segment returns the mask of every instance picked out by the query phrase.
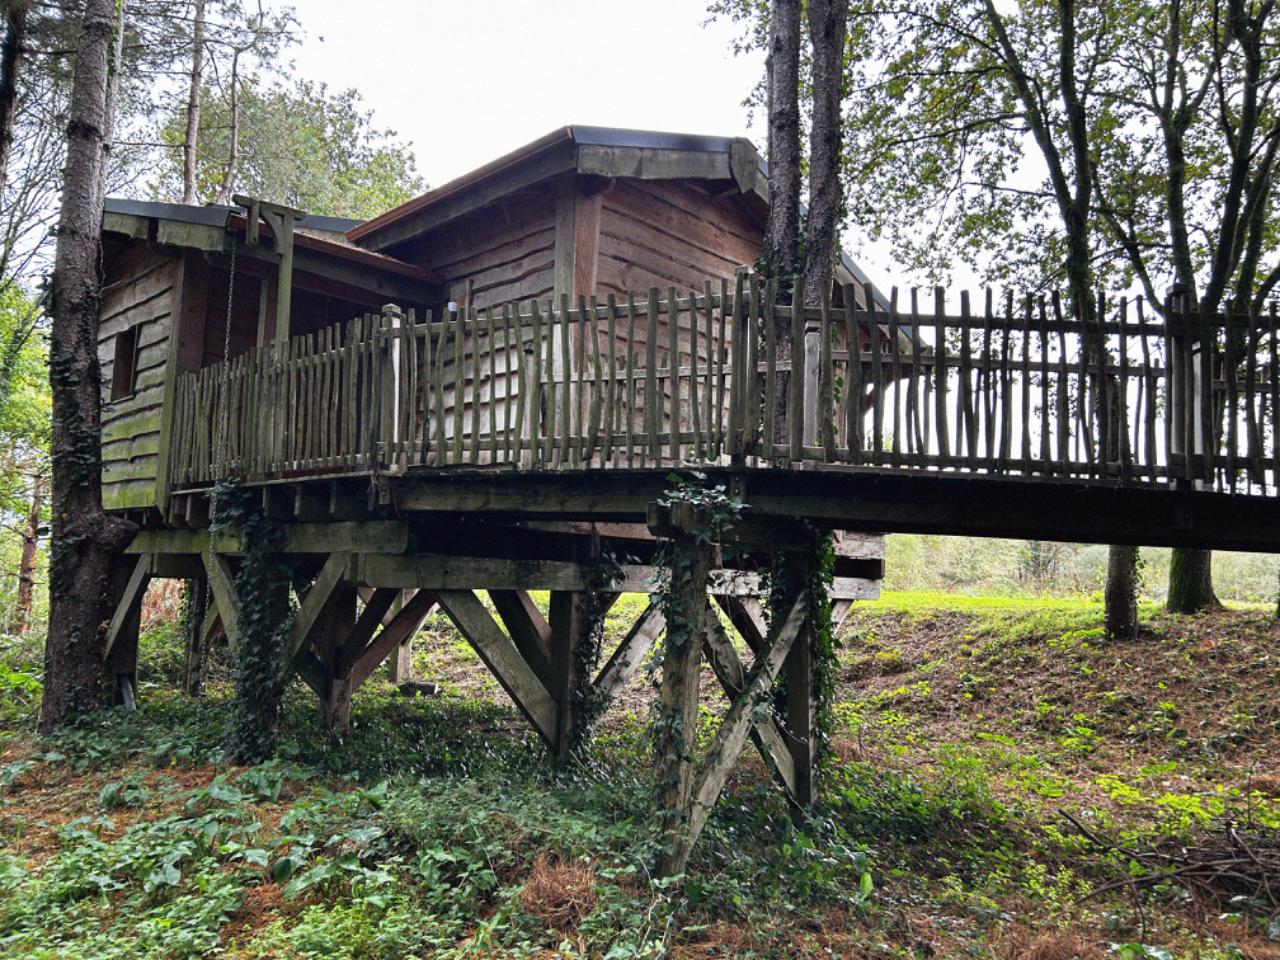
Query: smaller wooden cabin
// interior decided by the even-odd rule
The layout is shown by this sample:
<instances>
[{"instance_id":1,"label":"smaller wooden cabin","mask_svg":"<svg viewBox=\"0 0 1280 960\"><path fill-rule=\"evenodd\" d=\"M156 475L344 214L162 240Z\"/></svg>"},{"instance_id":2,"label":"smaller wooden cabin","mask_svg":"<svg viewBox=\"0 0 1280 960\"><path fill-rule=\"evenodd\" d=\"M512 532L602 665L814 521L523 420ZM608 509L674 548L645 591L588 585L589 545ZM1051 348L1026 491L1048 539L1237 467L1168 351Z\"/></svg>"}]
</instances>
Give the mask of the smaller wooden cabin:
<instances>
[{"instance_id":1,"label":"smaller wooden cabin","mask_svg":"<svg viewBox=\"0 0 1280 960\"><path fill-rule=\"evenodd\" d=\"M223 206L202 207L108 199L103 223L104 277L98 338L102 380L103 497L108 510L150 510L164 507L168 489L175 384L180 376L241 355L256 345L311 332L393 302L422 309L440 299L440 288L429 271L352 245L344 237L356 221L324 217L302 217L295 225L292 250L290 328L283 329L277 307L281 263L272 236L253 246L245 243L246 221L243 209Z\"/></svg>"}]
</instances>

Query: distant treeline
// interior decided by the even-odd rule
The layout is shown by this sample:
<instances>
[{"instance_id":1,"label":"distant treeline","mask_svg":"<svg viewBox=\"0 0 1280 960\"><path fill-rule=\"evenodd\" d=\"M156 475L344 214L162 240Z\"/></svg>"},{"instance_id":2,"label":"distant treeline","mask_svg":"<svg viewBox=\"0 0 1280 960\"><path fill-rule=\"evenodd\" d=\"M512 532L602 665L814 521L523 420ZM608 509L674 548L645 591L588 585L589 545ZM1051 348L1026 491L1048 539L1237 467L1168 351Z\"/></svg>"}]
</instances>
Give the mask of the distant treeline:
<instances>
[{"instance_id":1,"label":"distant treeline","mask_svg":"<svg viewBox=\"0 0 1280 960\"><path fill-rule=\"evenodd\" d=\"M1107 559L1107 546L917 535L890 535L887 539L885 590L939 590L978 594L1018 594L1087 595L1103 590ZM1213 553L1214 584L1222 600L1274 602L1280 580L1280 563L1276 555L1222 552ZM1163 601L1168 580L1169 549L1145 548L1141 551L1140 588L1142 596Z\"/></svg>"}]
</instances>

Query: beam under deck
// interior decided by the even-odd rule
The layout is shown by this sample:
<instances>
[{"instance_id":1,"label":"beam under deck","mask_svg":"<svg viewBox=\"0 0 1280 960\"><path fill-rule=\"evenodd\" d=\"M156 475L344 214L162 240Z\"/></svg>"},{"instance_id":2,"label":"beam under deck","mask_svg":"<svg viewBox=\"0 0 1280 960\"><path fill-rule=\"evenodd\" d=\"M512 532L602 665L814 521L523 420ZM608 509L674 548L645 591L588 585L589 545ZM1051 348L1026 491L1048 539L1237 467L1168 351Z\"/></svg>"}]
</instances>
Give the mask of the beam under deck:
<instances>
[{"instance_id":1,"label":"beam under deck","mask_svg":"<svg viewBox=\"0 0 1280 960\"><path fill-rule=\"evenodd\" d=\"M1253 496L1115 483L861 469L784 470L708 468L699 471L744 500L752 514L803 519L836 529L1218 549L1280 553L1280 497ZM391 498L401 513L477 513L516 518L642 522L648 506L669 488L671 469L501 473L415 473L394 481Z\"/></svg>"}]
</instances>

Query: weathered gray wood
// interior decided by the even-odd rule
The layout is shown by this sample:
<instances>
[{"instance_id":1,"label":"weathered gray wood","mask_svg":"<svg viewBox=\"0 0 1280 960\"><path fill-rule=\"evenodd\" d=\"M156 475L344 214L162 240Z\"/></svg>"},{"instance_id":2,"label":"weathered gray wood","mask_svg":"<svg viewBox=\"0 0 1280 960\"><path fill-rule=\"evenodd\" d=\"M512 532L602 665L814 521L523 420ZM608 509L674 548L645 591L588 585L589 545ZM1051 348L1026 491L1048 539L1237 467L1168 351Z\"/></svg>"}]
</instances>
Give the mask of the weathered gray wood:
<instances>
[{"instance_id":1,"label":"weathered gray wood","mask_svg":"<svg viewBox=\"0 0 1280 960\"><path fill-rule=\"evenodd\" d=\"M551 628L526 590L488 590L489 597L516 647L543 683L549 687L551 683L551 663L549 655L552 637Z\"/></svg>"},{"instance_id":2,"label":"weathered gray wood","mask_svg":"<svg viewBox=\"0 0 1280 960\"><path fill-rule=\"evenodd\" d=\"M794 760L790 753L786 737L773 715L754 717L751 735L762 757L791 799L796 802L796 773ZM717 678L730 702L740 696L746 682L746 673L730 639L726 636L715 612L709 608L707 619L706 652Z\"/></svg>"},{"instance_id":3,"label":"weathered gray wood","mask_svg":"<svg viewBox=\"0 0 1280 960\"><path fill-rule=\"evenodd\" d=\"M663 655L659 713L655 735L658 764L658 804L664 838L658 873L665 876L682 871L689 852L683 845L690 835L691 797L694 788L693 763L699 696L699 679L705 630L704 619L711 545L684 531L670 541L668 548L671 559L671 596L668 609L678 613L669 618Z\"/></svg>"},{"instance_id":4,"label":"weathered gray wood","mask_svg":"<svg viewBox=\"0 0 1280 960\"><path fill-rule=\"evenodd\" d=\"M223 629L233 649L239 646L240 639L239 629L241 614L240 602L234 583L234 576L228 560L224 555L206 551L202 557L211 590L221 616Z\"/></svg>"},{"instance_id":5,"label":"weathered gray wood","mask_svg":"<svg viewBox=\"0 0 1280 960\"><path fill-rule=\"evenodd\" d=\"M358 689L389 654L408 644L437 604L437 598L429 591L418 591L402 607L372 640L360 650L351 667L350 683L352 690Z\"/></svg>"},{"instance_id":6,"label":"weathered gray wood","mask_svg":"<svg viewBox=\"0 0 1280 960\"><path fill-rule=\"evenodd\" d=\"M666 622L660 605L651 600L620 643L593 682L596 689L606 701L613 699L630 680L645 660L661 632L665 629Z\"/></svg>"},{"instance_id":7,"label":"weathered gray wood","mask_svg":"<svg viewBox=\"0 0 1280 960\"><path fill-rule=\"evenodd\" d=\"M797 596L780 628L769 640L744 681L741 693L732 703L720 725L710 748L691 776L688 794L684 797L677 828L668 833L668 843L659 861L658 872L660 876L670 876L684 872L689 856L709 813L719 796L729 771L735 764L753 724L755 709L769 693L788 653L792 650L808 614L808 595L802 592Z\"/></svg>"},{"instance_id":8,"label":"weathered gray wood","mask_svg":"<svg viewBox=\"0 0 1280 960\"><path fill-rule=\"evenodd\" d=\"M328 554L336 552L379 553L403 553L408 545L408 525L401 521L378 521L344 521L286 524L278 525L279 541L277 552L285 554ZM211 535L216 552L231 555L243 553L243 546L238 535L230 532L211 534L204 530L141 530L124 550L128 554L154 553L161 554L195 554L207 551Z\"/></svg>"},{"instance_id":9,"label":"weathered gray wood","mask_svg":"<svg viewBox=\"0 0 1280 960\"><path fill-rule=\"evenodd\" d=\"M144 554L138 558L130 574L123 593L115 608L105 636L103 651L103 659L108 660L111 656L115 645L125 625L141 602L150 581L151 557Z\"/></svg>"},{"instance_id":10,"label":"weathered gray wood","mask_svg":"<svg viewBox=\"0 0 1280 960\"><path fill-rule=\"evenodd\" d=\"M337 586L348 574L351 558L348 553L334 553L329 555L315 581L302 600L285 642L283 653L284 664L291 664L310 640L312 632ZM223 610L222 603L219 599L219 605Z\"/></svg>"},{"instance_id":11,"label":"weathered gray wood","mask_svg":"<svg viewBox=\"0 0 1280 960\"><path fill-rule=\"evenodd\" d=\"M442 608L546 743L554 748L556 729L556 706L546 688L471 590L438 590L435 595Z\"/></svg>"},{"instance_id":12,"label":"weathered gray wood","mask_svg":"<svg viewBox=\"0 0 1280 960\"><path fill-rule=\"evenodd\" d=\"M526 560L429 554L363 555L359 557L353 576L358 582L378 586L445 590L474 589L497 590L558 590L581 591L593 588L595 574L592 566L568 561ZM623 565L623 579L612 588L621 592L648 592L652 585L653 568L640 565Z\"/></svg>"}]
</instances>

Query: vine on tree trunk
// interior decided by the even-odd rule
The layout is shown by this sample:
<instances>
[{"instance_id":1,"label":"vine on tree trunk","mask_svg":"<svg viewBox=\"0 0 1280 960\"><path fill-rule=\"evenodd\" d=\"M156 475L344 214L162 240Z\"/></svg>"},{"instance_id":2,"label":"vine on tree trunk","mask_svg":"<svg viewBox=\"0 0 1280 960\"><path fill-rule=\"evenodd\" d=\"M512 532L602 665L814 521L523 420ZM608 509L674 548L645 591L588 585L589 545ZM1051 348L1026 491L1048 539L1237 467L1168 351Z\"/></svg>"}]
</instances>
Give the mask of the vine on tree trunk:
<instances>
[{"instance_id":1,"label":"vine on tree trunk","mask_svg":"<svg viewBox=\"0 0 1280 960\"><path fill-rule=\"evenodd\" d=\"M259 494L234 480L224 480L214 488L212 533L230 530L242 539L243 557L233 582L241 604L237 621L239 640L234 656L233 678L235 691L227 749L230 758L236 763L255 764L273 757L278 739L279 717L285 679L283 656L285 638L291 626L293 614L279 599L286 596L292 572L279 553L280 531L262 510Z\"/></svg>"}]
</instances>

